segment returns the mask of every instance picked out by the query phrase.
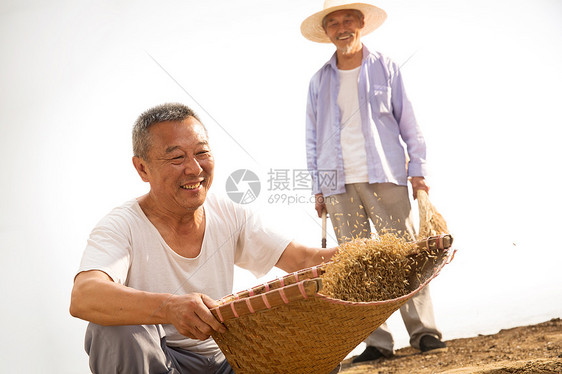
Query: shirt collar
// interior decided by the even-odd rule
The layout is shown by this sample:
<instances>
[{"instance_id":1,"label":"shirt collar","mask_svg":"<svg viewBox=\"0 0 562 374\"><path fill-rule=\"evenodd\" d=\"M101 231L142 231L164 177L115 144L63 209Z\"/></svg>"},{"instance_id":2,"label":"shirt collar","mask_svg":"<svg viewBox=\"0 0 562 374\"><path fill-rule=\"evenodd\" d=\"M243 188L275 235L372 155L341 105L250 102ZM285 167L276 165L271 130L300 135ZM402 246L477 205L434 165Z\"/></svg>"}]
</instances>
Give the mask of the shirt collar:
<instances>
[{"instance_id":1,"label":"shirt collar","mask_svg":"<svg viewBox=\"0 0 562 374\"><path fill-rule=\"evenodd\" d=\"M337 52L334 52L334 53L331 58L327 63L327 65L330 65L333 70L336 71L338 70L337 65ZM362 65L370 54L370 52L366 46L362 43L362 51L363 55L362 60Z\"/></svg>"}]
</instances>

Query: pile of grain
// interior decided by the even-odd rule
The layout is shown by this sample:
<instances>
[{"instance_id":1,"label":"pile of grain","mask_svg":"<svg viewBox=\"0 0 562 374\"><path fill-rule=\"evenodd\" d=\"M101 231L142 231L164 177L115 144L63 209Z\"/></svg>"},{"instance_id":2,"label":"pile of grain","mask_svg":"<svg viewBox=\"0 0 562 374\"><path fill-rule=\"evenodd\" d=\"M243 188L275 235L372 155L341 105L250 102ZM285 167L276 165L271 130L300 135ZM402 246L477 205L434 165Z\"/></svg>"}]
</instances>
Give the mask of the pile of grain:
<instances>
[{"instance_id":1,"label":"pile of grain","mask_svg":"<svg viewBox=\"0 0 562 374\"><path fill-rule=\"evenodd\" d=\"M360 238L343 244L337 254L332 258L332 262L327 264L325 272L322 276L323 287L321 293L329 297L354 302L366 302L387 300L402 296L410 292L408 279L411 267L411 260L406 256L415 250L415 244L399 238L392 234L386 233L370 239Z\"/></svg>"}]
</instances>

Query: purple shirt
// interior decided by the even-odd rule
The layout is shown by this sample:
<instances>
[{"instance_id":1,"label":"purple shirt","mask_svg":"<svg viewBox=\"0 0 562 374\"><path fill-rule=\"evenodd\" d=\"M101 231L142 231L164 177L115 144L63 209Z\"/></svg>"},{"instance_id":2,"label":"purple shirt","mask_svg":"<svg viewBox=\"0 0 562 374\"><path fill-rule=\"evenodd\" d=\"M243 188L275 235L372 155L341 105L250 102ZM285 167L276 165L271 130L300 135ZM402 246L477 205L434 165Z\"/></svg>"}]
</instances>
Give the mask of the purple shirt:
<instances>
[{"instance_id":1,"label":"purple shirt","mask_svg":"<svg viewBox=\"0 0 562 374\"><path fill-rule=\"evenodd\" d=\"M423 136L415 118L412 106L406 95L398 65L377 52L370 52L363 44L363 58L359 75L358 85L360 106L358 112L361 117L362 129L367 157L369 183L383 183L388 182L406 186L408 176L426 176L426 148ZM339 89L339 76L336 64L336 53L312 78L309 87L306 117L306 142L308 167L312 176L314 194L321 192L326 196L345 192L345 178L340 138L341 128L341 116L337 101ZM406 154L401 139L405 144L409 159L406 167Z\"/></svg>"}]
</instances>

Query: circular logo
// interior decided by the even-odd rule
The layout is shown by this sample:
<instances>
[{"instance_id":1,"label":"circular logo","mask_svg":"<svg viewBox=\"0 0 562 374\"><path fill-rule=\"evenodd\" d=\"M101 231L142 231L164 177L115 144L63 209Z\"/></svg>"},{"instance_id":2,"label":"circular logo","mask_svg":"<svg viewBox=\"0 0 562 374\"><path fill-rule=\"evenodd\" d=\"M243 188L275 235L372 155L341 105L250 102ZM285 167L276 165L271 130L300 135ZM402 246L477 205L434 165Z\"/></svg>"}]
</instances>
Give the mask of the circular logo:
<instances>
[{"instance_id":1,"label":"circular logo","mask_svg":"<svg viewBox=\"0 0 562 374\"><path fill-rule=\"evenodd\" d=\"M260 192L261 185L258 176L252 171L245 169L240 169L232 173L231 173L226 182L226 191L231 200L240 204L248 204L256 200Z\"/></svg>"}]
</instances>

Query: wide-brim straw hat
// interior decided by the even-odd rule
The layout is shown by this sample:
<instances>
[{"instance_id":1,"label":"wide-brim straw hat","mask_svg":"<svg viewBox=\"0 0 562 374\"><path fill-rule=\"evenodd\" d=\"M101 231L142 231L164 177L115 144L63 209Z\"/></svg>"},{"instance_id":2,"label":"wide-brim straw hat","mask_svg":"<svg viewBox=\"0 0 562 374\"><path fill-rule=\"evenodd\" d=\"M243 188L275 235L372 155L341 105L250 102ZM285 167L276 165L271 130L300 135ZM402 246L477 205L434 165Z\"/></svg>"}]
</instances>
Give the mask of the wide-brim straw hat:
<instances>
[{"instance_id":1,"label":"wide-brim straw hat","mask_svg":"<svg viewBox=\"0 0 562 374\"><path fill-rule=\"evenodd\" d=\"M301 25L301 32L304 37L312 41L322 43L331 43L324 30L322 23L324 17L333 12L346 9L352 9L360 11L364 16L364 26L361 30L361 35L367 35L376 29L386 20L387 16L386 12L380 8L370 4L354 2L347 0L325 0L323 10L312 15L305 19Z\"/></svg>"}]
</instances>

